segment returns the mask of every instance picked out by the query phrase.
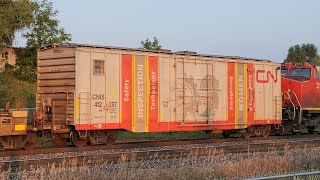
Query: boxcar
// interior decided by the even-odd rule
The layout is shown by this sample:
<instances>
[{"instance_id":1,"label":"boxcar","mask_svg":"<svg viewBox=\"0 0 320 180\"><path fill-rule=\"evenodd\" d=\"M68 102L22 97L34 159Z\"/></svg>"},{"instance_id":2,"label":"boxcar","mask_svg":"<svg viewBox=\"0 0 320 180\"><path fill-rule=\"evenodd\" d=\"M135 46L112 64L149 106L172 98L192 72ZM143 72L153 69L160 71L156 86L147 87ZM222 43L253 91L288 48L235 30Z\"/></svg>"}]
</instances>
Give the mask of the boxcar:
<instances>
[{"instance_id":1,"label":"boxcar","mask_svg":"<svg viewBox=\"0 0 320 180\"><path fill-rule=\"evenodd\" d=\"M112 136L114 130L123 130L135 132L160 132L193 131L203 130L207 131L230 132L238 130L248 137L254 133L264 135L270 131L271 125L281 124L281 81L280 64L265 60L227 56L203 55L186 51L181 52L159 51L78 44L53 44L41 48L38 52L37 110L35 117L38 130L44 133L48 132L58 139L57 143L71 134L71 140L75 138L88 139L92 143L102 143L104 136Z\"/></svg>"}]
</instances>

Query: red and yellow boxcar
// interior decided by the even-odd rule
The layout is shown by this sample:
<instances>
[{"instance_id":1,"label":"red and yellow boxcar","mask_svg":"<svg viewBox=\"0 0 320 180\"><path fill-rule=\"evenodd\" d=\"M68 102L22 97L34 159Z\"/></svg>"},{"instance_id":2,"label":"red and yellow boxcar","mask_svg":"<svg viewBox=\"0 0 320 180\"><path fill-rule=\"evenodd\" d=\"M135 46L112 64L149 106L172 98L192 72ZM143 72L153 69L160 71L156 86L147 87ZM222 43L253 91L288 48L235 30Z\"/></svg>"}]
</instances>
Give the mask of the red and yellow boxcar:
<instances>
[{"instance_id":1,"label":"red and yellow boxcar","mask_svg":"<svg viewBox=\"0 0 320 180\"><path fill-rule=\"evenodd\" d=\"M37 129L44 131L50 129L58 140L68 137L68 134L71 130L71 140L75 138L83 139L87 137L93 143L99 143L101 138L113 130L125 130L135 132L168 132L183 131L216 130L224 131L239 130L248 134L252 133L265 135L270 129L270 125L281 123L281 81L280 64L269 61L237 57L202 55L190 52L150 51L146 50L114 47L76 44L54 44L40 49L38 53L37 112L34 119L38 119Z\"/></svg>"}]
</instances>

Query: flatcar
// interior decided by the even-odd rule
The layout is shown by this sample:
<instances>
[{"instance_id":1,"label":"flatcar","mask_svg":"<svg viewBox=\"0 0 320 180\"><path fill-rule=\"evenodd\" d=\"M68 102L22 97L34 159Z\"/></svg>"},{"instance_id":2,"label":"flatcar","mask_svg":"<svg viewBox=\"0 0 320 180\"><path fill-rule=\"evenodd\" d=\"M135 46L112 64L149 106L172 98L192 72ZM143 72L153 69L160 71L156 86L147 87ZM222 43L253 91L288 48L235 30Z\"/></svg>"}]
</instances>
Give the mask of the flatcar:
<instances>
[{"instance_id":1,"label":"flatcar","mask_svg":"<svg viewBox=\"0 0 320 180\"><path fill-rule=\"evenodd\" d=\"M35 131L32 131L32 126L31 124L27 124L27 116L28 112L20 110L20 105L18 101L17 103L17 109L15 110L11 110L10 107L10 103L6 103L6 108L2 111L0 113L0 142L1 146L5 149L33 149L37 144L37 135Z\"/></svg>"}]
</instances>

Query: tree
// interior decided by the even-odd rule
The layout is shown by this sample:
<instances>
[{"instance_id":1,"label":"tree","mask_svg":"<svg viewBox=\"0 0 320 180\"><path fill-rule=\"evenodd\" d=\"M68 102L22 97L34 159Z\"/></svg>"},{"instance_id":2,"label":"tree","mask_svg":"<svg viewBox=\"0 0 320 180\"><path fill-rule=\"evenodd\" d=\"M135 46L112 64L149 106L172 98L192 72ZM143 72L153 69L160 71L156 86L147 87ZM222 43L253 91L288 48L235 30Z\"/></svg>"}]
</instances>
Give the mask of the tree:
<instances>
[{"instance_id":1,"label":"tree","mask_svg":"<svg viewBox=\"0 0 320 180\"><path fill-rule=\"evenodd\" d=\"M35 9L33 13L34 17L34 20L31 25L27 32L22 35L27 39L27 47L22 49L17 50L16 55L17 53L16 68L15 75L18 79L32 82L36 81L37 56L37 49L47 44L69 42L71 39L71 35L65 32L64 28L59 27L59 20L57 19L58 11L53 9L53 4L47 0L44 0L39 3L36 3Z\"/></svg>"},{"instance_id":2,"label":"tree","mask_svg":"<svg viewBox=\"0 0 320 180\"><path fill-rule=\"evenodd\" d=\"M313 44L304 44L300 45L296 44L298 45L291 46L288 50L287 58L283 61L286 62L303 62L307 61L308 62L317 62L319 61L319 57L317 51L317 47Z\"/></svg>"},{"instance_id":3,"label":"tree","mask_svg":"<svg viewBox=\"0 0 320 180\"><path fill-rule=\"evenodd\" d=\"M141 49L154 50L159 50L163 47L159 44L159 40L155 37L154 37L153 41L151 41L147 38L145 41L141 41L141 47L140 47Z\"/></svg>"},{"instance_id":4,"label":"tree","mask_svg":"<svg viewBox=\"0 0 320 180\"><path fill-rule=\"evenodd\" d=\"M27 48L19 48L15 49L16 56L17 56L14 74L14 76L20 80L32 82L35 82L37 78L37 72L36 74L37 66L37 53L35 48L31 48L25 47Z\"/></svg>"},{"instance_id":5,"label":"tree","mask_svg":"<svg viewBox=\"0 0 320 180\"><path fill-rule=\"evenodd\" d=\"M12 46L12 45L15 35L16 32L23 29L27 27L32 23L33 19L33 12L35 8L35 3L30 1L31 0L1 0L0 3L0 50L5 46Z\"/></svg>"},{"instance_id":6,"label":"tree","mask_svg":"<svg viewBox=\"0 0 320 180\"><path fill-rule=\"evenodd\" d=\"M37 49L42 46L47 44L58 43L69 42L71 39L71 34L66 33L64 28L60 28L59 26L59 22L61 22L55 17L58 15L58 11L53 9L53 4L47 0L44 0L40 2L42 3L38 3L34 12L34 18L35 16L34 22L33 22L29 31L23 35L27 40L27 47L31 48L35 48Z\"/></svg>"}]
</instances>

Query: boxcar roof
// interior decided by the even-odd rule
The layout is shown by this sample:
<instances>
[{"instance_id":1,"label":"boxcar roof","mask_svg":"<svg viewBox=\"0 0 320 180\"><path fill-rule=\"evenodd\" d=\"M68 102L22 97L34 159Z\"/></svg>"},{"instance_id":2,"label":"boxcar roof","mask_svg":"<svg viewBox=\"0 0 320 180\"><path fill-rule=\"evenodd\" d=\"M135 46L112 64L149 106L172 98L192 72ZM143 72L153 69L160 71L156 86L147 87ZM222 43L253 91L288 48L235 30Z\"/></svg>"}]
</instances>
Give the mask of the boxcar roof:
<instances>
[{"instance_id":1,"label":"boxcar roof","mask_svg":"<svg viewBox=\"0 0 320 180\"><path fill-rule=\"evenodd\" d=\"M163 49L159 50L149 50L137 48L130 48L111 46L93 45L89 44L71 43L56 43L47 45L41 47L40 50L44 50L49 49L56 47L71 48L81 47L96 48L103 49L116 50L135 51L143 52L158 53L166 54L179 55L184 55L200 57L222 58L228 59L245 60L261 61L266 62L273 62L273 61L262 59L251 58L236 56L224 56L220 55L200 54L195 53L197 52L187 51L181 51L173 52L170 50Z\"/></svg>"}]
</instances>

